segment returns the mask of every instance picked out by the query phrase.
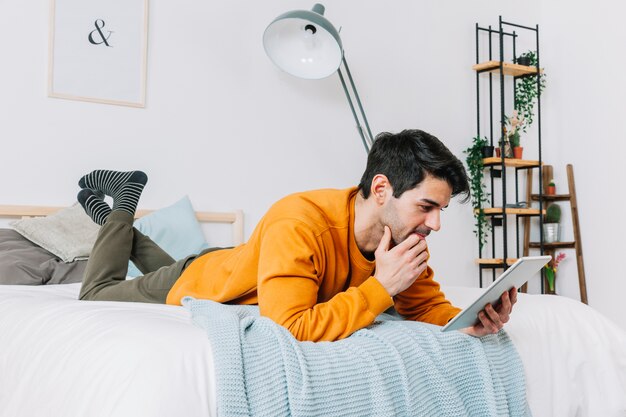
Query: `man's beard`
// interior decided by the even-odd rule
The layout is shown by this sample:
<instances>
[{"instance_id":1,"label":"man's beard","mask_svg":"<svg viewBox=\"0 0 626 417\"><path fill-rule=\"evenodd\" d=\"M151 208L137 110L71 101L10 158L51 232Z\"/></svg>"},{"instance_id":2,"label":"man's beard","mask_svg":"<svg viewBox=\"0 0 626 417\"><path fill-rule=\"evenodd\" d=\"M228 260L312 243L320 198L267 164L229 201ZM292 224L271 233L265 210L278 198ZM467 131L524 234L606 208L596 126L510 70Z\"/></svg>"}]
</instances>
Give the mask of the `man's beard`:
<instances>
[{"instance_id":1,"label":"man's beard","mask_svg":"<svg viewBox=\"0 0 626 417\"><path fill-rule=\"evenodd\" d=\"M395 235L396 235L392 228L392 241L394 246L398 245L400 243L405 240L411 235L416 233L424 237L428 236L431 231L429 228L425 227L418 227L418 228L411 231L407 233L403 236L402 235L401 240L398 241L398 240Z\"/></svg>"}]
</instances>

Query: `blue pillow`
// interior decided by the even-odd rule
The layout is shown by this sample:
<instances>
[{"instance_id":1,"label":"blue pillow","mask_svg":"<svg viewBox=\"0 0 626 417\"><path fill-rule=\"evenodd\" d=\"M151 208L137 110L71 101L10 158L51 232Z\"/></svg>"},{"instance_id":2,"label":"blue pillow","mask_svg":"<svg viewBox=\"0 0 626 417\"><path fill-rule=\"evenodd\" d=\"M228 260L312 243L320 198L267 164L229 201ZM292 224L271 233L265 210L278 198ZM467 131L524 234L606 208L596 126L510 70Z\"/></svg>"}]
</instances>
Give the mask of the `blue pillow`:
<instances>
[{"instance_id":1,"label":"blue pillow","mask_svg":"<svg viewBox=\"0 0 626 417\"><path fill-rule=\"evenodd\" d=\"M207 243L188 196L168 207L157 210L135 221L134 226L145 235L149 237L177 261L189 255L196 254L208 247ZM129 261L128 277L134 277L142 275L133 263Z\"/></svg>"}]
</instances>

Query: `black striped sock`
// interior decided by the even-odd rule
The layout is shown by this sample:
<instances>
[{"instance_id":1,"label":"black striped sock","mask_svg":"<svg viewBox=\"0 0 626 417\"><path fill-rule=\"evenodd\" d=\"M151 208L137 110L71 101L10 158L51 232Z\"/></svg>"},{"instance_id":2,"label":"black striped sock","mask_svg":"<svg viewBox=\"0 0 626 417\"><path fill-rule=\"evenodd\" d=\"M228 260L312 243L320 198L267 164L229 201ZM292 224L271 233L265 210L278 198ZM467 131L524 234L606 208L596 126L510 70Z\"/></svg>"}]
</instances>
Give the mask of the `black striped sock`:
<instances>
[{"instance_id":1,"label":"black striped sock","mask_svg":"<svg viewBox=\"0 0 626 417\"><path fill-rule=\"evenodd\" d=\"M113 210L124 210L134 215L142 191L147 181L147 175L141 171L122 172L107 170L96 170L82 177L79 182L79 187L99 191L113 197Z\"/></svg>"},{"instance_id":2,"label":"black striped sock","mask_svg":"<svg viewBox=\"0 0 626 417\"><path fill-rule=\"evenodd\" d=\"M105 195L102 191L96 190L91 190L93 191L95 196L100 199L104 201L105 197Z\"/></svg>"},{"instance_id":3,"label":"black striped sock","mask_svg":"<svg viewBox=\"0 0 626 417\"><path fill-rule=\"evenodd\" d=\"M82 189L77 196L78 201L92 220L99 225L103 225L111 212L112 211L108 204L91 189Z\"/></svg>"}]
</instances>

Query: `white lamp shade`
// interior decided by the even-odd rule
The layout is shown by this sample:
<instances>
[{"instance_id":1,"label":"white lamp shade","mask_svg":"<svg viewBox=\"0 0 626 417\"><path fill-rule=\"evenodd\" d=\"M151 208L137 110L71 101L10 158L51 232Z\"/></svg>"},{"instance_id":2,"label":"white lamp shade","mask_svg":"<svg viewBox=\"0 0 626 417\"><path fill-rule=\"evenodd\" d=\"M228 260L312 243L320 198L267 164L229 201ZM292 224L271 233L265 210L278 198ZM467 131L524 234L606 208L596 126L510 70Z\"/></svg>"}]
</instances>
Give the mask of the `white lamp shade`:
<instances>
[{"instance_id":1,"label":"white lamp shade","mask_svg":"<svg viewBox=\"0 0 626 417\"><path fill-rule=\"evenodd\" d=\"M332 75L340 66L343 55L342 45L338 33L331 23L320 14L313 11L299 10L286 13L275 19L266 29L263 36L263 42L266 53L278 68L292 75L307 79L320 79Z\"/></svg>"}]
</instances>

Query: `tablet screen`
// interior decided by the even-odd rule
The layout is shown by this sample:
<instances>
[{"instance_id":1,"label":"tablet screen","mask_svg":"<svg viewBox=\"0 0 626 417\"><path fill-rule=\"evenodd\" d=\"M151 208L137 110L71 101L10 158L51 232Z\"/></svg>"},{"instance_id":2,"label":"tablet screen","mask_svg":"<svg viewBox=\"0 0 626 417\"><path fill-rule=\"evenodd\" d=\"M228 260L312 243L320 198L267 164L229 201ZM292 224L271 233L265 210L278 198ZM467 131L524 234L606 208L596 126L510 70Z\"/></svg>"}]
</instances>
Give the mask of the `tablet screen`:
<instances>
[{"instance_id":1,"label":"tablet screen","mask_svg":"<svg viewBox=\"0 0 626 417\"><path fill-rule=\"evenodd\" d=\"M477 315L489 303L496 306L504 292L514 288L518 288L526 282L537 272L551 260L551 256L545 254L544 256L524 257L519 259L511 266L486 289L477 299L464 309L441 329L443 331L456 330L472 326L478 322Z\"/></svg>"}]
</instances>

